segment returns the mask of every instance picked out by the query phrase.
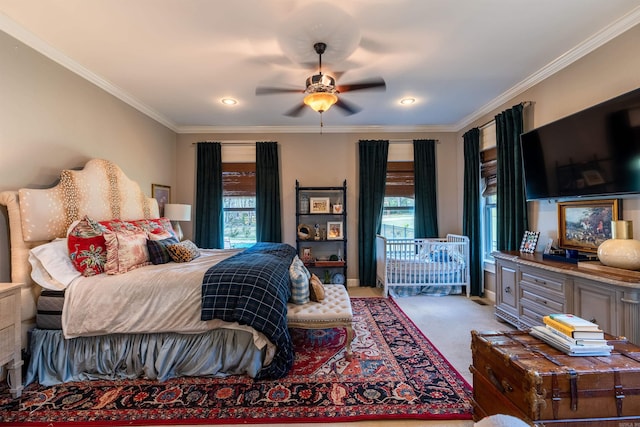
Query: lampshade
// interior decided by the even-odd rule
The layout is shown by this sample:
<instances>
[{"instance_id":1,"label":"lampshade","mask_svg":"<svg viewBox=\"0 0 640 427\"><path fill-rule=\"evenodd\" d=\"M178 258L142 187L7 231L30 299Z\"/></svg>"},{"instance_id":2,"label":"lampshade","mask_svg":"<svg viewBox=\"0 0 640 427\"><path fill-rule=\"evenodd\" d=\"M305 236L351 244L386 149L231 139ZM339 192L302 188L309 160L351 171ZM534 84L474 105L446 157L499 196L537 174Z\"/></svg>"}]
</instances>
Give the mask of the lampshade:
<instances>
[{"instance_id":1,"label":"lampshade","mask_svg":"<svg viewBox=\"0 0 640 427\"><path fill-rule=\"evenodd\" d=\"M334 104L338 101L338 97L334 93L326 92L314 92L306 95L304 99L304 103L309 106L315 111L321 113L325 112Z\"/></svg>"},{"instance_id":2,"label":"lampshade","mask_svg":"<svg viewBox=\"0 0 640 427\"><path fill-rule=\"evenodd\" d=\"M164 216L173 221L190 221L191 217L191 205L183 204L164 204Z\"/></svg>"}]
</instances>

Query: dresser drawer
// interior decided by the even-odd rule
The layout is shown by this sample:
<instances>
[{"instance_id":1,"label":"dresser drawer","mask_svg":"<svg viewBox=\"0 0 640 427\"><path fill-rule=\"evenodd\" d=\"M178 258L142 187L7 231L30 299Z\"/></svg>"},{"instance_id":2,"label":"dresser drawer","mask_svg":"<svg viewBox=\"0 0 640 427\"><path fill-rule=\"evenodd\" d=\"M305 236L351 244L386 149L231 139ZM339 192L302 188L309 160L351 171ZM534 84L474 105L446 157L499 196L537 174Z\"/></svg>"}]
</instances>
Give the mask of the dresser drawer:
<instances>
[{"instance_id":1,"label":"dresser drawer","mask_svg":"<svg viewBox=\"0 0 640 427\"><path fill-rule=\"evenodd\" d=\"M16 334L15 327L13 324L0 330L0 365L3 365L14 359L15 355L14 353L15 347L15 340Z\"/></svg>"},{"instance_id":2,"label":"dresser drawer","mask_svg":"<svg viewBox=\"0 0 640 427\"><path fill-rule=\"evenodd\" d=\"M539 269L534 270L524 269L523 267L521 274L521 283L527 283L535 285L563 295L565 292L565 279L563 276L544 271Z\"/></svg>"},{"instance_id":3,"label":"dresser drawer","mask_svg":"<svg viewBox=\"0 0 640 427\"><path fill-rule=\"evenodd\" d=\"M1 296L0 297L0 329L3 329L10 325L13 325L16 320L14 317L14 313L16 308L17 300L16 296L13 294L6 294Z\"/></svg>"}]
</instances>

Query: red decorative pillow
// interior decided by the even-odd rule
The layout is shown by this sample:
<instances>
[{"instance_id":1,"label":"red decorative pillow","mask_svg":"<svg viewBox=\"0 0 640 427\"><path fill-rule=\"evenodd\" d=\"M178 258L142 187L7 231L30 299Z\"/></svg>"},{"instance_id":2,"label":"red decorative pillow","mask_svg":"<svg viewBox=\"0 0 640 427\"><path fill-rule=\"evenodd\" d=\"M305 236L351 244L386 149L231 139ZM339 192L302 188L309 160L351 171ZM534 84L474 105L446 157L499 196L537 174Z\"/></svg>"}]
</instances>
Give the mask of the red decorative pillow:
<instances>
[{"instance_id":1,"label":"red decorative pillow","mask_svg":"<svg viewBox=\"0 0 640 427\"><path fill-rule=\"evenodd\" d=\"M163 217L161 218L146 219L131 221L131 223L152 234L157 234L166 236L162 238L167 238L166 233L170 233L170 237L176 237L173 228L172 224L168 218Z\"/></svg>"},{"instance_id":2,"label":"red decorative pillow","mask_svg":"<svg viewBox=\"0 0 640 427\"><path fill-rule=\"evenodd\" d=\"M103 236L105 229L103 226L87 217L83 217L70 231L67 240L67 245L69 252L70 259L77 270L84 276L90 276L103 273L107 255L105 240Z\"/></svg>"}]
</instances>

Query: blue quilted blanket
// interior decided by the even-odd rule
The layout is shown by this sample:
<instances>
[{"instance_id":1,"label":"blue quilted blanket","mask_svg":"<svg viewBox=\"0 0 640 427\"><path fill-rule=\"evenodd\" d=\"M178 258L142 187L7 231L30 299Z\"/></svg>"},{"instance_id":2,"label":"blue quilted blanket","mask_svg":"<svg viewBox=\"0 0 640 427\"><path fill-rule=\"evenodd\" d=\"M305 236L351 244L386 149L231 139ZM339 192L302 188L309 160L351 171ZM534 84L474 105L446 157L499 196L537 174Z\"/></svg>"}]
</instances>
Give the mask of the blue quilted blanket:
<instances>
[{"instance_id":1,"label":"blue quilted blanket","mask_svg":"<svg viewBox=\"0 0 640 427\"><path fill-rule=\"evenodd\" d=\"M257 243L251 247L213 266L205 273L202 289L202 320L220 319L231 322L236 321L241 324L246 324L265 334L277 348L272 363L262 368L256 378L261 379L272 379L282 377L288 373L293 364L294 355L291 337L287 325L287 302L291 294L290 285L289 267L296 253L295 249L288 244L274 243Z\"/></svg>"}]
</instances>

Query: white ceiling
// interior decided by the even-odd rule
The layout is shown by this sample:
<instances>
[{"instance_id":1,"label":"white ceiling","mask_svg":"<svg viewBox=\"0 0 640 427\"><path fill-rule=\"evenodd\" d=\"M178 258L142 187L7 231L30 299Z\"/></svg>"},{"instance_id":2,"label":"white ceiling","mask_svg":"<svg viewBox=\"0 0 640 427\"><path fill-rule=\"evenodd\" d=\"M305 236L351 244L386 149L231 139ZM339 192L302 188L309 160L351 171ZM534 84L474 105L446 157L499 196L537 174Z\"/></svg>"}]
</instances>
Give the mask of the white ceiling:
<instances>
[{"instance_id":1,"label":"white ceiling","mask_svg":"<svg viewBox=\"0 0 640 427\"><path fill-rule=\"evenodd\" d=\"M338 85L378 76L386 79L387 91L346 92L340 97L363 108L361 112L347 117L334 107L323 115L325 132L380 129L404 131L457 130L640 22L640 0L329 0L322 2L303 0L0 0L0 30L4 31L93 82L177 132L214 131L234 132L269 131L317 131L321 117L310 109L297 119L282 114L302 101L302 94L255 96L255 87L261 85L304 89L305 79L317 70L313 43L320 40L329 44L323 59L323 72L338 73ZM398 100L409 95L418 101L411 106L401 106ZM219 100L224 97L236 98L239 104L227 108Z\"/></svg>"}]
</instances>

